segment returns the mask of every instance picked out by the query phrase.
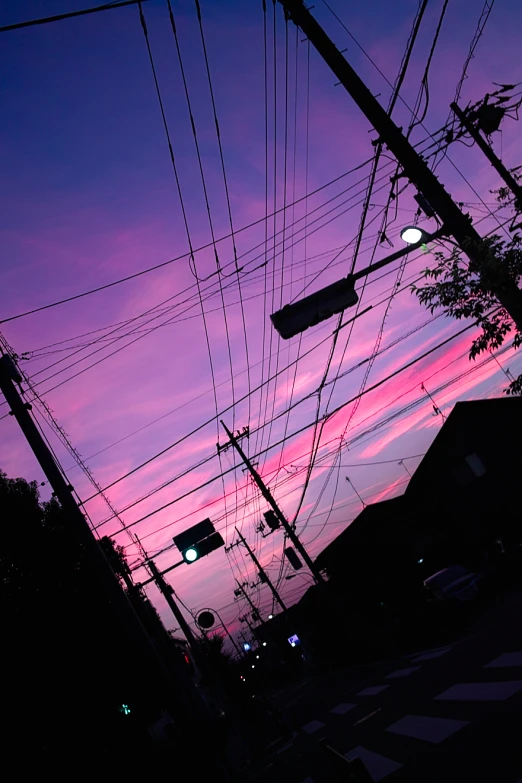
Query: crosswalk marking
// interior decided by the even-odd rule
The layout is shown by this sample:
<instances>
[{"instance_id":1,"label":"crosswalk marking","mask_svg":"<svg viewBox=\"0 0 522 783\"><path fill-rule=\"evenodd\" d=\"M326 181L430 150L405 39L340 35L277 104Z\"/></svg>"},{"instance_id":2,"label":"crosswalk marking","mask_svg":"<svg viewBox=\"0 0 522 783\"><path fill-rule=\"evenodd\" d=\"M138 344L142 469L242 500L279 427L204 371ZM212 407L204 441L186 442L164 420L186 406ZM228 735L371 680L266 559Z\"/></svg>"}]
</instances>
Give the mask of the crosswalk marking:
<instances>
[{"instance_id":1,"label":"crosswalk marking","mask_svg":"<svg viewBox=\"0 0 522 783\"><path fill-rule=\"evenodd\" d=\"M468 724L468 721L432 717L430 716L407 715L386 728L386 731L396 734L403 735L437 744L443 741L456 732Z\"/></svg>"},{"instance_id":2,"label":"crosswalk marking","mask_svg":"<svg viewBox=\"0 0 522 783\"><path fill-rule=\"evenodd\" d=\"M341 703L336 706L329 711L335 714L343 715L357 706L355 704L345 703Z\"/></svg>"},{"instance_id":3,"label":"crosswalk marking","mask_svg":"<svg viewBox=\"0 0 522 783\"><path fill-rule=\"evenodd\" d=\"M313 720L308 723L302 727L303 731L309 734L314 733L325 726L325 723L315 720Z\"/></svg>"},{"instance_id":4,"label":"crosswalk marking","mask_svg":"<svg viewBox=\"0 0 522 783\"><path fill-rule=\"evenodd\" d=\"M504 682L490 682L466 683L456 684L434 698L438 700L467 701L502 701L507 699L522 690L522 681L506 681Z\"/></svg>"},{"instance_id":5,"label":"crosswalk marking","mask_svg":"<svg viewBox=\"0 0 522 783\"><path fill-rule=\"evenodd\" d=\"M415 667L410 667L397 670L387 675L385 679L391 679L400 678L408 676L421 668L419 665Z\"/></svg>"},{"instance_id":6,"label":"crosswalk marking","mask_svg":"<svg viewBox=\"0 0 522 783\"><path fill-rule=\"evenodd\" d=\"M484 666L484 668L498 668L522 666L522 652L512 652L508 653L504 653Z\"/></svg>"},{"instance_id":7,"label":"crosswalk marking","mask_svg":"<svg viewBox=\"0 0 522 783\"><path fill-rule=\"evenodd\" d=\"M364 689L355 695L362 696L370 696L377 695L386 689L390 687L389 685L384 685L380 686L374 686L368 687Z\"/></svg>"},{"instance_id":8,"label":"crosswalk marking","mask_svg":"<svg viewBox=\"0 0 522 783\"><path fill-rule=\"evenodd\" d=\"M361 746L357 746L348 752L344 754L347 759L352 760L359 757L366 767L374 783L376 783L394 772L398 769L403 766L401 763L381 755Z\"/></svg>"},{"instance_id":9,"label":"crosswalk marking","mask_svg":"<svg viewBox=\"0 0 522 783\"><path fill-rule=\"evenodd\" d=\"M440 657L444 655L452 649L448 647L424 653L412 659L413 663L426 661Z\"/></svg>"}]
</instances>

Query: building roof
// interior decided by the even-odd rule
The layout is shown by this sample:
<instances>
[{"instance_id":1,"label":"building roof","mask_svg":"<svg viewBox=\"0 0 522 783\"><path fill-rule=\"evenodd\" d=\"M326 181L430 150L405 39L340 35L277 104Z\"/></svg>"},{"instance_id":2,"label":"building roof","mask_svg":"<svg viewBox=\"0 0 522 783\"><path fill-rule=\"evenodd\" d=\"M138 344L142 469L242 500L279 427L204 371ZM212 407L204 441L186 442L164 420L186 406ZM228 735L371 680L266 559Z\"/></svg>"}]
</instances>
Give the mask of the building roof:
<instances>
[{"instance_id":1,"label":"building roof","mask_svg":"<svg viewBox=\"0 0 522 783\"><path fill-rule=\"evenodd\" d=\"M396 497L366 506L356 518L326 547L319 554L314 561L320 569L326 568L330 561L356 546L360 552L360 547L376 537L382 542L393 535L397 534L398 527L405 518L405 504L404 495Z\"/></svg>"},{"instance_id":2,"label":"building roof","mask_svg":"<svg viewBox=\"0 0 522 783\"><path fill-rule=\"evenodd\" d=\"M418 493L422 493L424 487L432 481L432 476L445 460L452 457L459 446L458 435L465 431L473 433L478 442L484 436L485 432L499 427L501 419L505 422L512 420L514 430L516 431L516 421L522 421L522 397L513 396L488 399L457 402L431 444L427 452L414 473L406 488L405 497L409 498Z\"/></svg>"},{"instance_id":3,"label":"building roof","mask_svg":"<svg viewBox=\"0 0 522 783\"><path fill-rule=\"evenodd\" d=\"M522 427L517 427L517 421L522 422L522 397L502 397L492 399L457 402L450 413L409 482L403 495L366 506L356 518L316 557L315 562L320 569L327 568L333 561L362 556L366 548L384 547L402 534L411 534L410 525L415 529L414 506L414 497L424 497L427 488L434 483L433 477L453 459L463 450L469 450L469 444L474 440L479 444L488 434L495 442L500 430L508 431L516 436L517 431L522 431Z\"/></svg>"}]
</instances>

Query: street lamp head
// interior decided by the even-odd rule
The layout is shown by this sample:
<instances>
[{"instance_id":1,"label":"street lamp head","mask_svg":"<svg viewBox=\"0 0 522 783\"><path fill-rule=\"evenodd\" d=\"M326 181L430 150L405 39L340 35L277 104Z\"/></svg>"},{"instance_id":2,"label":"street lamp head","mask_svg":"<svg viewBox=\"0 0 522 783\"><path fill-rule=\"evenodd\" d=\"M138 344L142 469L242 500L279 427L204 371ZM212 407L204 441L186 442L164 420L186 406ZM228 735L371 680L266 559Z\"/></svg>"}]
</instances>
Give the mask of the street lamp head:
<instances>
[{"instance_id":1,"label":"street lamp head","mask_svg":"<svg viewBox=\"0 0 522 783\"><path fill-rule=\"evenodd\" d=\"M407 226L402 229L400 235L402 240L408 244L416 244L422 240L426 235L424 231L420 228L415 226Z\"/></svg>"},{"instance_id":2,"label":"street lamp head","mask_svg":"<svg viewBox=\"0 0 522 783\"><path fill-rule=\"evenodd\" d=\"M273 619L273 614L269 614L268 617L269 620Z\"/></svg>"}]
</instances>

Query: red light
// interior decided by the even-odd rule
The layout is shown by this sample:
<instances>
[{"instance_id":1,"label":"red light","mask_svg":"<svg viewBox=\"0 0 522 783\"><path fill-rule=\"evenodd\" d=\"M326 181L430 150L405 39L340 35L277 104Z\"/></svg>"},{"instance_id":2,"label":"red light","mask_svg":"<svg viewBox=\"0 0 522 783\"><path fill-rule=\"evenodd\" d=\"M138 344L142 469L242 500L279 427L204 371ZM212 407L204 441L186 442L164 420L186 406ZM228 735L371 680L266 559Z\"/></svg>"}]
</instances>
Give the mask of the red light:
<instances>
[{"instance_id":1,"label":"red light","mask_svg":"<svg viewBox=\"0 0 522 783\"><path fill-rule=\"evenodd\" d=\"M186 654L184 654L184 658L186 663L190 665L191 662L189 656Z\"/></svg>"}]
</instances>

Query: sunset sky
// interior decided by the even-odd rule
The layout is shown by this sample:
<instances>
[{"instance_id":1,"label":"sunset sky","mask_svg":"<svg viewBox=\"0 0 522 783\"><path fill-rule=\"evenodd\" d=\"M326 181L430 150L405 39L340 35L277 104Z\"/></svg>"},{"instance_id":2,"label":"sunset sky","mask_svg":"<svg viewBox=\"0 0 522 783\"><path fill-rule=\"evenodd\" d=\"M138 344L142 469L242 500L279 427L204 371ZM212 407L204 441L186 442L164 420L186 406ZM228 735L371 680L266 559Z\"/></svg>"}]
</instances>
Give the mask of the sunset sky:
<instances>
[{"instance_id":1,"label":"sunset sky","mask_svg":"<svg viewBox=\"0 0 522 783\"><path fill-rule=\"evenodd\" d=\"M277 5L274 73L274 8L267 2L267 115L265 111L265 50L262 0L200 0L211 81L219 124L234 234L232 242L225 186L198 21L193 0L172 0L204 179L203 184L166 0L151 0L142 5L183 199L182 209L137 6L4 33L0 53L2 122L0 126L2 281L0 328L35 386L120 516L118 521L34 404L35 414L97 529L124 545L131 565L141 561L134 533L163 569L180 559L171 537L208 516L231 545L237 524L290 604L311 584L308 574L286 581L291 569L282 566L283 533L263 537L255 530L267 506L231 449L218 454L215 443L227 441L218 419L236 430L250 426L250 437L241 441L290 520L297 516L297 531L313 557L358 515L362 504L400 494L442 424L422 384L446 417L457 400L499 396L508 383L500 366L522 373L522 356L507 351L469 363L470 331L342 409L323 427L316 464L300 507L317 414L331 412L466 325L429 315L408 287L434 259L435 245L409 256L403 269L396 263L359 283L360 309L373 308L340 333L328 368L337 317L289 341L279 341L268 317L277 308L349 273L377 135L318 55ZM373 64L320 0L312 11L385 108L399 68L418 5L417 0L375 0L354 4L329 1ZM450 0L429 73L429 100L424 126L413 129L411 142L431 154L432 135L445 123L483 6L482 0ZM522 5L514 0L496 0L462 87L460 105L480 99L498 83L522 82L520 51ZM171 572L170 581L188 609L216 608L235 633L246 606L234 599L235 581L259 582L241 546ZM503 230L509 211L499 209L491 192L500 180L479 151L454 142L446 156L437 156L437 175L483 233ZM391 204L385 234L391 244L379 241L395 163L386 153L381 158L356 269L403 246L398 232L415 218L414 188L408 185ZM392 118L405 129L409 126L443 1L430 0ZM5 403L0 404L0 466L9 476L45 480ZM0 2L0 26L87 7L78 0ZM506 165L520 165L520 125L508 118L493 141ZM162 264L160 268L97 293L14 320L10 318ZM265 618L272 608L270 591L259 585L249 592ZM169 629L177 626L155 587L146 588ZM421 225L434 231L437 223L422 216ZM137 582L148 575L138 568Z\"/></svg>"}]
</instances>

